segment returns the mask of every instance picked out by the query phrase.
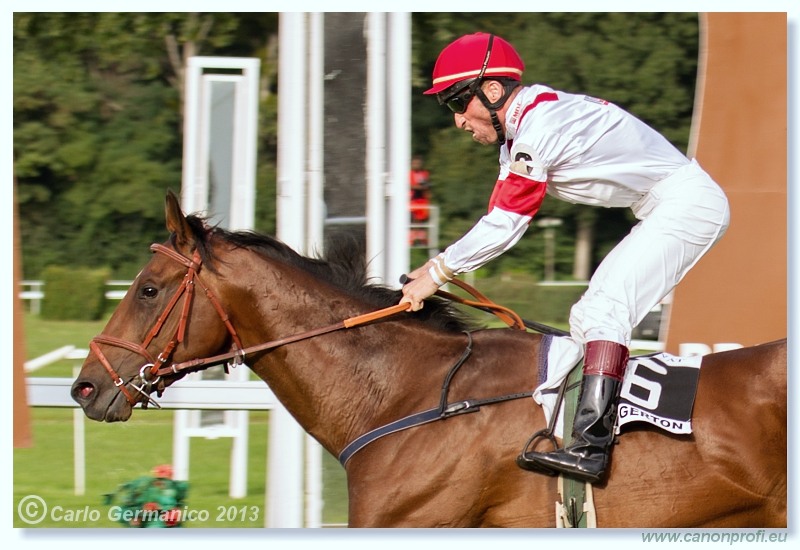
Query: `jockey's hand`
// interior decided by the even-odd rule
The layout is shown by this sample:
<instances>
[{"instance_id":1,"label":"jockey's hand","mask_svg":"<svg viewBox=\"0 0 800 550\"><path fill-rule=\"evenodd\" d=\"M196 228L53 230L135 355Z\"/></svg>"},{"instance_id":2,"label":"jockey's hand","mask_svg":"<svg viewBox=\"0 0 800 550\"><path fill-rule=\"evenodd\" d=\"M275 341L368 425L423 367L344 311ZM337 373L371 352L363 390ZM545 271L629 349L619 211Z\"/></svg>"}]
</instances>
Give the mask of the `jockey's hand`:
<instances>
[{"instance_id":1,"label":"jockey's hand","mask_svg":"<svg viewBox=\"0 0 800 550\"><path fill-rule=\"evenodd\" d=\"M404 285L402 289L403 296L399 303L407 303L411 304L411 311L419 311L423 306L423 301L434 293L439 289L439 285L433 280L429 272L430 267L429 262L423 266L411 272L408 276L409 280Z\"/></svg>"}]
</instances>

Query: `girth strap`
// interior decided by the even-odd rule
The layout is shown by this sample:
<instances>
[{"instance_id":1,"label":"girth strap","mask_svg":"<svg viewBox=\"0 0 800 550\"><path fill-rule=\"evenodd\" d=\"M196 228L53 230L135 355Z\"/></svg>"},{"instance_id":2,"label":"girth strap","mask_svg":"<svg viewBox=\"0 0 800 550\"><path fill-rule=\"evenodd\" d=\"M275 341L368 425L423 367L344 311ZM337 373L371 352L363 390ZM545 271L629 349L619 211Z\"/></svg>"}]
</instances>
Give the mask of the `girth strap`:
<instances>
[{"instance_id":1,"label":"girth strap","mask_svg":"<svg viewBox=\"0 0 800 550\"><path fill-rule=\"evenodd\" d=\"M346 446L339 455L339 461L345 467L348 460L357 452L370 443L387 435L432 422L467 413L478 412L482 406L533 396L533 392L521 392L504 396L482 399L473 399L454 402L446 406L443 412L439 406L400 419L373 430L359 437Z\"/></svg>"},{"instance_id":2,"label":"girth strap","mask_svg":"<svg viewBox=\"0 0 800 550\"><path fill-rule=\"evenodd\" d=\"M523 392L488 398L462 400L453 402L448 404L448 396L450 383L458 370L470 356L472 351L472 337L470 333L466 332L468 339L467 347L457 361L449 370L443 382L439 406L407 416L370 431L352 441L339 454L339 461L344 467L353 455L370 443L387 435L435 421L442 420L458 415L479 411L482 406L533 396L533 392Z\"/></svg>"}]
</instances>

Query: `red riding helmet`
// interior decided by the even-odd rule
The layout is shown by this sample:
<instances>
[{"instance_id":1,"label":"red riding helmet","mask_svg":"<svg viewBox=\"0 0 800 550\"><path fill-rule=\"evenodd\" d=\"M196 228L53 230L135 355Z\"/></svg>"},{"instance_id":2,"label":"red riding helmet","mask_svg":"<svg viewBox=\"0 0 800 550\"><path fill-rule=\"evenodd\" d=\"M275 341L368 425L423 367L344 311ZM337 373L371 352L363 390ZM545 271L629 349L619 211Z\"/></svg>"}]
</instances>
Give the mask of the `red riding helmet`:
<instances>
[{"instance_id":1,"label":"red riding helmet","mask_svg":"<svg viewBox=\"0 0 800 550\"><path fill-rule=\"evenodd\" d=\"M524 69L524 63L515 49L506 41L500 37L494 36L488 63L484 69L491 34L480 32L460 37L444 48L437 59L433 73L433 87L424 92L424 94L438 94L460 82L472 80L482 75L487 78L506 78L519 81Z\"/></svg>"}]
</instances>

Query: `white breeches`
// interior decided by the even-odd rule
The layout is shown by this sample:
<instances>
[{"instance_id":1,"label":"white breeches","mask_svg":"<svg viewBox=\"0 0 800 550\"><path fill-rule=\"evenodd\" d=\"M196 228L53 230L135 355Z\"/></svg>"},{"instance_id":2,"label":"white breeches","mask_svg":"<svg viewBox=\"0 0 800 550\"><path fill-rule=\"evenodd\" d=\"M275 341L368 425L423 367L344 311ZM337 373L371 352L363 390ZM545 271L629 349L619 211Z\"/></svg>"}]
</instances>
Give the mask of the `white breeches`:
<instances>
[{"instance_id":1,"label":"white breeches","mask_svg":"<svg viewBox=\"0 0 800 550\"><path fill-rule=\"evenodd\" d=\"M703 255L721 238L729 224L730 214L727 198L722 190L696 162L691 162L657 184L640 201L631 207L639 222L631 231L603 260L593 275L587 290L579 301L571 308L570 325L572 338L581 343L599 340L608 340L629 346L633 328L641 322L647 313L672 290Z\"/></svg>"}]
</instances>

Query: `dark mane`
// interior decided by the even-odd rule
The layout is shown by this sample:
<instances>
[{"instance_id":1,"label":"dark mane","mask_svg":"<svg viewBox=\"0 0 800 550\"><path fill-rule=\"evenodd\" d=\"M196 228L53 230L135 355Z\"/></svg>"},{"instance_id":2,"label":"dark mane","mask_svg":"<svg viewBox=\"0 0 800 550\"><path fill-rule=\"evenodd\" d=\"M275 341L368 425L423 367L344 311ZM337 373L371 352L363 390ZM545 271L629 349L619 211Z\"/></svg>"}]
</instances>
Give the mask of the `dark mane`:
<instances>
[{"instance_id":1,"label":"dark mane","mask_svg":"<svg viewBox=\"0 0 800 550\"><path fill-rule=\"evenodd\" d=\"M211 269L218 258L214 258L209 244L212 237L221 239L238 247L246 249L299 268L336 287L351 296L377 309L388 307L397 304L402 296L400 291L368 280L364 246L358 239L340 234L325 244L325 252L322 258L312 258L301 255L274 237L250 231L230 231L217 227L209 228L203 218L191 215L186 218L196 237L203 263ZM462 332L478 328L478 323L454 307L449 301L434 298L426 300L424 309L409 315L416 319L424 321L433 327L449 331Z\"/></svg>"}]
</instances>

